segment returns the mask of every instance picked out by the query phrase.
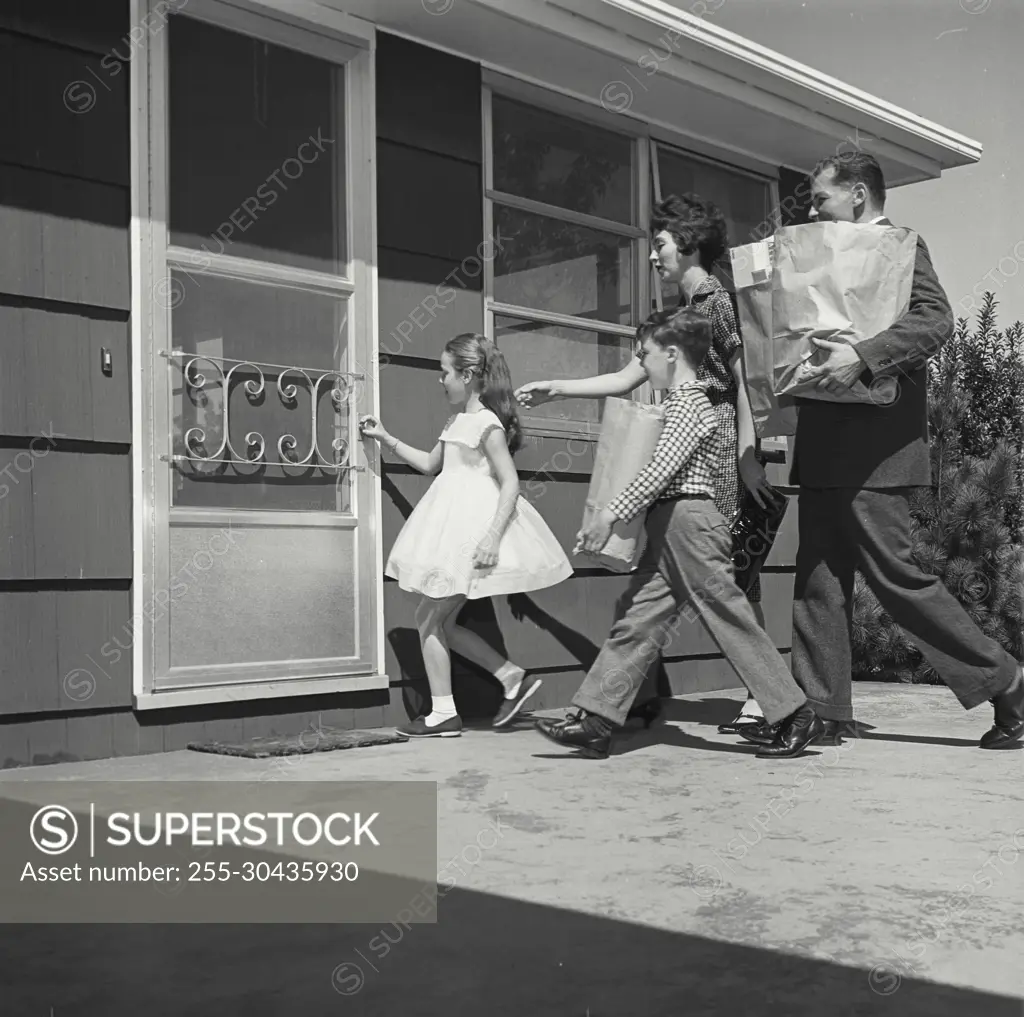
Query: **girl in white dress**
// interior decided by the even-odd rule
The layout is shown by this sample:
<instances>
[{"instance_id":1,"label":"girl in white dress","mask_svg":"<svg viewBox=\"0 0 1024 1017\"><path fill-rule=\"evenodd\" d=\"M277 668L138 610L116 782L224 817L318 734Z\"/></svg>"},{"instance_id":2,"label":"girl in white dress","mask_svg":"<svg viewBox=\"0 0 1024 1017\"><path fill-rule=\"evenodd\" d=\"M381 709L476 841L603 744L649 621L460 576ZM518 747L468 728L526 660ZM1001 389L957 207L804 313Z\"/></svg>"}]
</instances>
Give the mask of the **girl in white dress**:
<instances>
[{"instance_id":1,"label":"girl in white dress","mask_svg":"<svg viewBox=\"0 0 1024 1017\"><path fill-rule=\"evenodd\" d=\"M519 496L519 480L511 457L522 445L522 435L508 367L494 343L475 333L462 333L448 342L441 357L441 382L453 411L432 452L416 449L391 436L378 419L367 415L360 420L361 433L388 446L399 458L422 473L439 475L407 520L392 549L384 572L406 590L421 593L416 619L431 695L431 712L397 729L412 737L455 737L463 731L451 691L451 650L495 675L505 688L505 699L493 722L496 727L508 723L539 688L540 679L527 680L525 670L503 658L481 638L455 621L466 600L531 591L553 586L573 574L567 556L535 508Z\"/></svg>"}]
</instances>

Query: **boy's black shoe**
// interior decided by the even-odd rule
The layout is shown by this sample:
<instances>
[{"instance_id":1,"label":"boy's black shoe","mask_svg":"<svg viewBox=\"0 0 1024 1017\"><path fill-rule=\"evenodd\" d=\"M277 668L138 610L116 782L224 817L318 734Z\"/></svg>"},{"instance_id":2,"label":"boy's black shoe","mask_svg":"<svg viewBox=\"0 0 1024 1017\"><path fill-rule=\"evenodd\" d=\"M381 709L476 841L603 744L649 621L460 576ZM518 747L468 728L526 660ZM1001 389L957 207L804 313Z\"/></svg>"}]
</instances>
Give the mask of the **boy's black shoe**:
<instances>
[{"instance_id":1,"label":"boy's black shoe","mask_svg":"<svg viewBox=\"0 0 1024 1017\"><path fill-rule=\"evenodd\" d=\"M822 736L823 730L822 721L809 704L806 703L783 721L774 740L768 745L763 745L755 755L759 758L789 758L800 754Z\"/></svg>"},{"instance_id":2,"label":"boy's black shoe","mask_svg":"<svg viewBox=\"0 0 1024 1017\"><path fill-rule=\"evenodd\" d=\"M579 709L576 714L569 714L564 720L540 719L535 721L535 728L547 738L565 747L576 748L589 758L603 758L608 757L613 726L609 721L597 715Z\"/></svg>"}]
</instances>

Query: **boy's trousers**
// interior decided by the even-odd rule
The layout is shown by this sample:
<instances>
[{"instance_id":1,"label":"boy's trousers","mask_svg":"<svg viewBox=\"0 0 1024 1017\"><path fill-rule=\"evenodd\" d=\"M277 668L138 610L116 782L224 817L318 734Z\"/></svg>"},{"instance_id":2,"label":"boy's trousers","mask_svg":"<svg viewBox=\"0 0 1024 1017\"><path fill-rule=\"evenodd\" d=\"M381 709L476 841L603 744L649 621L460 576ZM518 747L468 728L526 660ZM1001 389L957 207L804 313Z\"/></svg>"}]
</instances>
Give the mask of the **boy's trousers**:
<instances>
[{"instance_id":1,"label":"boy's trousers","mask_svg":"<svg viewBox=\"0 0 1024 1017\"><path fill-rule=\"evenodd\" d=\"M646 519L647 544L629 587L619 602L611 631L572 704L621 726L650 668L681 628L702 619L724 656L760 705L768 723L773 724L789 716L807 701L772 641L759 624L749 601L733 580L732 541L728 523L709 498L699 496L654 503Z\"/></svg>"}]
</instances>

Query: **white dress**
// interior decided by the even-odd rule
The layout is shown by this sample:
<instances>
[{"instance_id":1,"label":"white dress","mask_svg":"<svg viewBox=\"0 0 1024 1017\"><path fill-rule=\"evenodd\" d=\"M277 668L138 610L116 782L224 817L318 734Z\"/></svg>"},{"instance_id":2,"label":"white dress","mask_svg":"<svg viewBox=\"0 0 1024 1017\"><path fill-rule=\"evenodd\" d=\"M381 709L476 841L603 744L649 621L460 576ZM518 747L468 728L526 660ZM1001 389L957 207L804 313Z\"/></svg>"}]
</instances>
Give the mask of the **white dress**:
<instances>
[{"instance_id":1,"label":"white dress","mask_svg":"<svg viewBox=\"0 0 1024 1017\"><path fill-rule=\"evenodd\" d=\"M531 591L553 586L572 575L573 569L563 549L535 508L520 495L499 546L497 564L484 570L473 565L473 554L492 522L498 506L500 487L482 444L485 436L493 427L504 430L498 417L491 410L484 409L471 413L459 413L450 418L440 436L443 446L443 469L409 517L393 545L384 573L397 580L401 588L437 599L458 595L473 599Z\"/></svg>"}]
</instances>

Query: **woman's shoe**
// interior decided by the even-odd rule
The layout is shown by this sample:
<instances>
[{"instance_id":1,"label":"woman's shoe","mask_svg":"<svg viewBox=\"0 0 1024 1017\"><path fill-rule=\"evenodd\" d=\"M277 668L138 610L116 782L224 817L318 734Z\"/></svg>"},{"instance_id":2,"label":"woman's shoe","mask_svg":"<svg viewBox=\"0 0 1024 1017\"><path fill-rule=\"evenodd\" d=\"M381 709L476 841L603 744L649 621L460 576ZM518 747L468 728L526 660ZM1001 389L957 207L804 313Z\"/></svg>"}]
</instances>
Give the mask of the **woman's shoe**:
<instances>
[{"instance_id":1,"label":"woman's shoe","mask_svg":"<svg viewBox=\"0 0 1024 1017\"><path fill-rule=\"evenodd\" d=\"M653 698L641 703L633 706L628 712L627 717L627 721L633 719L642 719L645 729L649 729L654 722L658 719L662 712L662 701L658 698Z\"/></svg>"},{"instance_id":2,"label":"woman's shoe","mask_svg":"<svg viewBox=\"0 0 1024 1017\"><path fill-rule=\"evenodd\" d=\"M425 714L408 723L397 726L396 731L410 738L435 737L459 737L462 732L462 719L457 715L446 720L434 726L427 726Z\"/></svg>"},{"instance_id":3,"label":"woman's shoe","mask_svg":"<svg viewBox=\"0 0 1024 1017\"><path fill-rule=\"evenodd\" d=\"M750 730L763 724L763 717L759 717L751 714L739 714L733 721L719 725L718 729L719 733L726 734L741 734L745 730Z\"/></svg>"}]
</instances>

